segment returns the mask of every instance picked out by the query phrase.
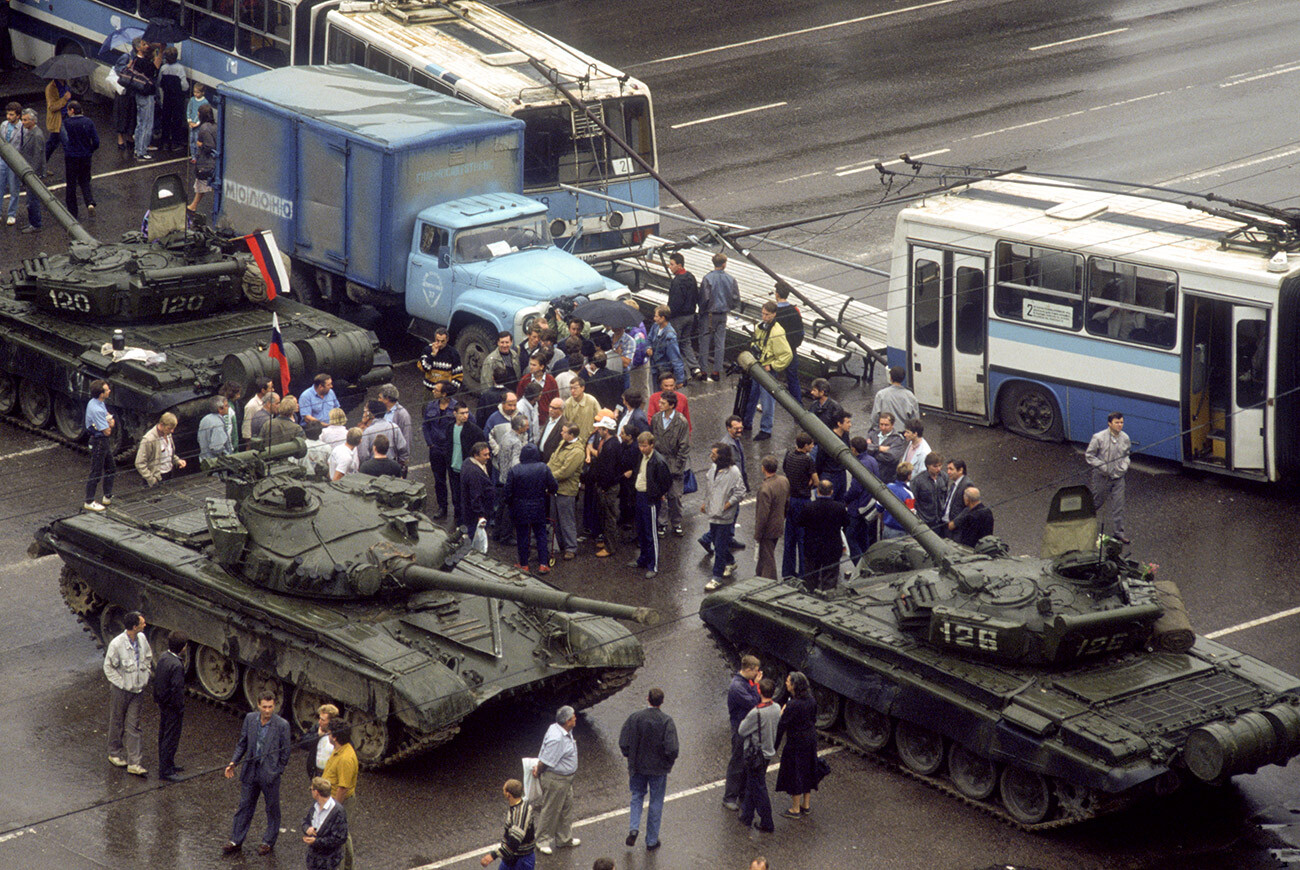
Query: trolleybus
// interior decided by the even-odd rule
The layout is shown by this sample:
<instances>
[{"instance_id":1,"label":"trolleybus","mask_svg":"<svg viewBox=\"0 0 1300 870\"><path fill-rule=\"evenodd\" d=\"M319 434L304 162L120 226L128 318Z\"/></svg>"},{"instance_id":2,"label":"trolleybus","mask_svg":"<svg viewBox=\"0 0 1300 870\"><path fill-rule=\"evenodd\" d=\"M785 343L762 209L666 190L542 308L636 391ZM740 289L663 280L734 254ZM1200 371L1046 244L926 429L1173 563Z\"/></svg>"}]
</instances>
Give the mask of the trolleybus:
<instances>
[{"instance_id":1,"label":"trolleybus","mask_svg":"<svg viewBox=\"0 0 1300 870\"><path fill-rule=\"evenodd\" d=\"M902 210L896 224L889 289L889 361L905 368L921 406L978 422L997 423L1028 437L1084 442L1105 426L1108 412L1122 411L1134 452L1223 473L1268 480L1294 476L1300 466L1300 381L1295 350L1300 324L1300 258L1291 252L1297 228L1266 213L1199 208L1136 195L1101 192L1023 175L976 182Z\"/></svg>"}]
</instances>

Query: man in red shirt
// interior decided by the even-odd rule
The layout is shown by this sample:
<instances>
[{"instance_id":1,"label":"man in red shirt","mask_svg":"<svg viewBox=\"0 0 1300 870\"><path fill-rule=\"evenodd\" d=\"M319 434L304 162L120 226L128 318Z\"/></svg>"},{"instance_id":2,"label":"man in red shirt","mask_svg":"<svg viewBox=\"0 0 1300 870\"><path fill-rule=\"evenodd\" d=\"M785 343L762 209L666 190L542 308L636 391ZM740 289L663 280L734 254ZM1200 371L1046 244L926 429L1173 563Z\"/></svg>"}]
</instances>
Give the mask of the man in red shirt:
<instances>
[{"instance_id":1,"label":"man in red shirt","mask_svg":"<svg viewBox=\"0 0 1300 870\"><path fill-rule=\"evenodd\" d=\"M687 398L678 385L677 379L671 372L671 370L663 373L660 379L660 385L661 389L650 396L646 412L649 418L653 419L654 415L660 410L660 397L663 392L670 391L677 393L678 401L676 410L682 414L688 425L688 431L693 431L690 416Z\"/></svg>"},{"instance_id":2,"label":"man in red shirt","mask_svg":"<svg viewBox=\"0 0 1300 870\"><path fill-rule=\"evenodd\" d=\"M549 406L550 401L558 396L558 385L554 376L547 371L545 357L543 352L539 351L528 358L528 372L518 381L516 395L524 396L526 385L535 382L543 385L538 407L544 405Z\"/></svg>"}]
</instances>

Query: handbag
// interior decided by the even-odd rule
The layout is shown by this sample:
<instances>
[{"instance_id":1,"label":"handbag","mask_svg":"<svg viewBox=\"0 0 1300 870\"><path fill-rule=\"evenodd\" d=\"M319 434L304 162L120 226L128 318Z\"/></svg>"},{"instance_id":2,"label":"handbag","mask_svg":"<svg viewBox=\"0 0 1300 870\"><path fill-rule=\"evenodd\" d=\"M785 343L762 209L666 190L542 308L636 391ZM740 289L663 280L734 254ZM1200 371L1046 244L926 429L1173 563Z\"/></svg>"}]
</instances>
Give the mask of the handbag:
<instances>
[{"instance_id":1,"label":"handbag","mask_svg":"<svg viewBox=\"0 0 1300 870\"><path fill-rule=\"evenodd\" d=\"M135 69L133 59L118 75L118 84L128 93L134 95L146 95L154 91L154 84L152 80L141 72Z\"/></svg>"},{"instance_id":2,"label":"handbag","mask_svg":"<svg viewBox=\"0 0 1300 870\"><path fill-rule=\"evenodd\" d=\"M761 728L762 716L761 711L756 714L758 728L756 738L747 741L743 751L743 761L746 769L752 771L760 771L766 769L767 761L762 749L762 732Z\"/></svg>"},{"instance_id":3,"label":"handbag","mask_svg":"<svg viewBox=\"0 0 1300 870\"><path fill-rule=\"evenodd\" d=\"M690 494L698 491L698 482L695 474L692 469L687 468L683 475L683 494Z\"/></svg>"}]
</instances>

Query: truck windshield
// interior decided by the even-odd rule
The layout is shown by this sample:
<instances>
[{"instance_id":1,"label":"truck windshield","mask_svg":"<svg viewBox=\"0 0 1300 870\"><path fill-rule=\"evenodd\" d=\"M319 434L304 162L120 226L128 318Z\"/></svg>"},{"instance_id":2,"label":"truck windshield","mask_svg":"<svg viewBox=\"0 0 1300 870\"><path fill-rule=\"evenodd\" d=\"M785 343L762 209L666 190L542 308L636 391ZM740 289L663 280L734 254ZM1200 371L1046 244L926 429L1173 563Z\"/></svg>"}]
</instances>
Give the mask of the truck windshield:
<instances>
[{"instance_id":1,"label":"truck windshield","mask_svg":"<svg viewBox=\"0 0 1300 870\"><path fill-rule=\"evenodd\" d=\"M457 261L468 262L484 260L529 248L543 248L553 245L546 216L542 214L485 226L469 228L458 232L455 238L455 253Z\"/></svg>"}]
</instances>

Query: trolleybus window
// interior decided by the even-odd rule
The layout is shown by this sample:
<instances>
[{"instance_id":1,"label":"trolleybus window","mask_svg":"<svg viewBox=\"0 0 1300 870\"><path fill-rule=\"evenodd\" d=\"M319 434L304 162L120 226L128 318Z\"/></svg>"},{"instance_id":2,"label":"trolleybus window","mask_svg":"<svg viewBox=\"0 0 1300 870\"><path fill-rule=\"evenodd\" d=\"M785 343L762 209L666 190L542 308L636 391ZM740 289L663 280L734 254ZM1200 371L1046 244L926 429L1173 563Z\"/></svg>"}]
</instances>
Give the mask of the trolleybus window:
<instances>
[{"instance_id":1,"label":"trolleybus window","mask_svg":"<svg viewBox=\"0 0 1300 870\"><path fill-rule=\"evenodd\" d=\"M929 260L918 259L915 264L913 301L914 339L918 344L928 347L937 347L939 342L941 289L940 269L939 264Z\"/></svg>"},{"instance_id":2,"label":"trolleybus window","mask_svg":"<svg viewBox=\"0 0 1300 870\"><path fill-rule=\"evenodd\" d=\"M339 29L335 28L330 30L328 48L328 62L336 64L346 64L350 63L365 66L365 58L366 46L363 41Z\"/></svg>"},{"instance_id":3,"label":"trolleybus window","mask_svg":"<svg viewBox=\"0 0 1300 870\"><path fill-rule=\"evenodd\" d=\"M191 35L198 39L228 50L233 50L235 41L234 0L186 0L186 26Z\"/></svg>"},{"instance_id":4,"label":"trolleybus window","mask_svg":"<svg viewBox=\"0 0 1300 870\"><path fill-rule=\"evenodd\" d=\"M147 20L153 18L167 18L181 24L183 17L183 12L180 0L140 0L139 7L139 16ZM130 0L123 0L123 2L114 2L113 5L122 7L129 11L136 5Z\"/></svg>"},{"instance_id":5,"label":"trolleybus window","mask_svg":"<svg viewBox=\"0 0 1300 870\"><path fill-rule=\"evenodd\" d=\"M639 170L621 150L608 144L602 131L584 116L566 105L519 112L516 116L525 121L524 172L526 185L548 185L560 183L589 183L611 175L628 174ZM649 104L643 96L590 104L596 112L603 111L605 122L649 162L653 162L653 138L651 134ZM611 159L626 162L611 165Z\"/></svg>"},{"instance_id":6,"label":"trolleybus window","mask_svg":"<svg viewBox=\"0 0 1300 870\"><path fill-rule=\"evenodd\" d=\"M1093 257L1088 261L1088 303L1085 323L1088 333L1163 348L1173 348L1176 335L1176 320L1177 276L1173 271Z\"/></svg>"},{"instance_id":7,"label":"trolleybus window","mask_svg":"<svg viewBox=\"0 0 1300 870\"><path fill-rule=\"evenodd\" d=\"M994 310L1001 317L1077 331L1081 326L1083 303L1083 257L1065 252L1000 241L997 246L997 281L994 293Z\"/></svg>"},{"instance_id":8,"label":"trolleybus window","mask_svg":"<svg viewBox=\"0 0 1300 870\"><path fill-rule=\"evenodd\" d=\"M239 14L238 49L240 54L271 67L280 67L288 64L289 44L291 33L292 12L289 6L276 0L240 0Z\"/></svg>"},{"instance_id":9,"label":"trolleybus window","mask_svg":"<svg viewBox=\"0 0 1300 870\"><path fill-rule=\"evenodd\" d=\"M104 0L110 5L118 9L131 13L136 12L136 0ZM143 15L143 7L142 12Z\"/></svg>"},{"instance_id":10,"label":"trolleybus window","mask_svg":"<svg viewBox=\"0 0 1300 870\"><path fill-rule=\"evenodd\" d=\"M986 328L984 313L986 302L985 270L962 266L956 269L955 292L956 319L955 330L955 345L958 352L965 354L983 354Z\"/></svg>"}]
</instances>

